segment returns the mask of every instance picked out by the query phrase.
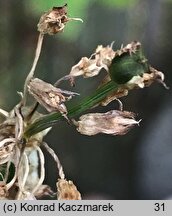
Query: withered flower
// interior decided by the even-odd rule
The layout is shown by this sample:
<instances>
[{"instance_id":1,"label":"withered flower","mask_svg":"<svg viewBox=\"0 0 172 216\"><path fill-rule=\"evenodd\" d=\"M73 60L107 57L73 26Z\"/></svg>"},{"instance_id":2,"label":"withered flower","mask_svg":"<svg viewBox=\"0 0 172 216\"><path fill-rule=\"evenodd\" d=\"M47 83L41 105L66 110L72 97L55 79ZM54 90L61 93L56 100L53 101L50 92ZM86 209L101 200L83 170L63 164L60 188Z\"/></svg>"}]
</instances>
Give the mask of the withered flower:
<instances>
[{"instance_id":1,"label":"withered flower","mask_svg":"<svg viewBox=\"0 0 172 216\"><path fill-rule=\"evenodd\" d=\"M78 191L76 187L73 183L73 182L69 180L70 181L68 181L64 179L59 179L57 183L57 185L58 197L57 195L58 200L81 200L81 195L79 191Z\"/></svg>"},{"instance_id":2,"label":"withered flower","mask_svg":"<svg viewBox=\"0 0 172 216\"><path fill-rule=\"evenodd\" d=\"M73 66L70 72L69 77L73 77L82 76L85 78L93 77L94 76L98 75L102 68L103 68L107 71L108 71L108 67L115 55L115 53L112 48L111 46L104 47L101 45L99 46L98 46L95 52L95 53L92 54L90 58L85 57L81 58L81 60L77 64Z\"/></svg>"},{"instance_id":3,"label":"withered flower","mask_svg":"<svg viewBox=\"0 0 172 216\"><path fill-rule=\"evenodd\" d=\"M46 34L53 35L59 32L63 31L64 28L67 22L71 20L77 20L82 21L81 19L77 18L68 18L67 15L67 4L63 5L65 6L58 7L54 7L49 11L42 15L38 24L38 31L43 34Z\"/></svg>"},{"instance_id":4,"label":"withered flower","mask_svg":"<svg viewBox=\"0 0 172 216\"><path fill-rule=\"evenodd\" d=\"M74 96L79 94L73 92L62 90L59 88L57 88L52 85L41 80L37 78L33 79L32 79L28 85L28 90L31 95L49 112L58 111L63 114L67 114L67 109L65 105L64 104L65 101L70 99Z\"/></svg>"},{"instance_id":5,"label":"withered flower","mask_svg":"<svg viewBox=\"0 0 172 216\"><path fill-rule=\"evenodd\" d=\"M77 126L77 130L82 134L91 136L94 135L101 133L109 134L114 135L123 135L127 133L134 125L138 125L140 121L137 121L134 119L135 115L134 113L126 111L125 111L112 110L105 113L92 113L86 114L80 117L78 122L73 123Z\"/></svg>"}]
</instances>

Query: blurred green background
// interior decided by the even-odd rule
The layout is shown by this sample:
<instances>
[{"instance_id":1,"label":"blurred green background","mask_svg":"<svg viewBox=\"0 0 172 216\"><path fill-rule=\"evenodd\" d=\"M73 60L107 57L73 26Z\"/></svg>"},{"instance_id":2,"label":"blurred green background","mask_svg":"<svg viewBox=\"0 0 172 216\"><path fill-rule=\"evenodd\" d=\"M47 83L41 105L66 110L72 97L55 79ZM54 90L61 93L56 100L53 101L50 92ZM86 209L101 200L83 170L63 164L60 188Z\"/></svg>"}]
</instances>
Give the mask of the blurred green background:
<instances>
[{"instance_id":1,"label":"blurred green background","mask_svg":"<svg viewBox=\"0 0 172 216\"><path fill-rule=\"evenodd\" d=\"M42 13L55 6L61 6L68 2L68 13L70 17L81 17L85 22L71 22L67 24L64 32L54 36L46 36L44 42L40 60L36 70L36 76L52 83L63 76L69 73L71 67L79 61L81 57L85 56L89 57L98 45L108 45L115 40L114 49L120 48L121 44L125 45L134 40L140 41L143 45L146 56L154 67L164 72L166 79L167 85L171 85L172 77L171 68L172 48L171 38L172 32L172 0L71 0L67 1L55 0L0 0L0 7L0 107L9 111L20 100L17 91L23 91L23 84L33 60L38 34L36 26ZM78 187L84 199L168 199L172 193L172 155L171 120L172 112L170 108L171 100L171 90L167 91L160 84L154 84L148 89L132 91L126 98L122 98L125 110L132 111L138 114L138 118L142 120L139 127L134 128L126 136L113 136L99 135L92 137L82 136L72 127L63 122L59 122L47 136L46 141L57 153L63 165L67 178L73 180ZM77 79L77 84L73 91L79 92L81 96L89 94L95 87L103 75L103 71L100 77L85 80L81 78ZM55 166L49 155L46 155L46 178L45 182L55 188L56 170ZM96 111L105 111L119 107L118 103L113 103L105 108ZM70 89L69 84L65 83L62 88Z\"/></svg>"}]
</instances>

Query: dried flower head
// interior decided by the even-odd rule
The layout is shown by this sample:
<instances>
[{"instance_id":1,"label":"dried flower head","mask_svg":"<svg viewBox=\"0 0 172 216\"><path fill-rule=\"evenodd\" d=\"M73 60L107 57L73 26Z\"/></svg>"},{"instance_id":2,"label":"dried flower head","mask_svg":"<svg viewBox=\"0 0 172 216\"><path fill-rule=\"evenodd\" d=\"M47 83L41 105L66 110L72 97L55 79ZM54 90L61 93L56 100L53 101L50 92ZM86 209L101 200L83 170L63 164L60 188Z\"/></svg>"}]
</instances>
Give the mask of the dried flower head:
<instances>
[{"instance_id":1,"label":"dried flower head","mask_svg":"<svg viewBox=\"0 0 172 216\"><path fill-rule=\"evenodd\" d=\"M67 15L67 4L63 5L65 6L57 7L53 7L52 10L49 11L42 15L38 24L38 31L43 34L46 34L53 35L59 32L63 31L64 28L67 22L71 20L77 20L82 21L81 19L77 18L68 18Z\"/></svg>"},{"instance_id":2,"label":"dried flower head","mask_svg":"<svg viewBox=\"0 0 172 216\"><path fill-rule=\"evenodd\" d=\"M78 191L76 187L73 183L73 182L69 180L70 181L68 181L64 179L59 179L57 183L57 185L58 197L57 195L58 200L81 200L81 196L79 191Z\"/></svg>"},{"instance_id":3,"label":"dried flower head","mask_svg":"<svg viewBox=\"0 0 172 216\"><path fill-rule=\"evenodd\" d=\"M114 135L123 135L127 133L134 125L138 125L139 121L134 120L135 115L134 113L126 111L125 111L112 110L105 113L92 113L86 114L80 117L78 122L73 123L77 126L77 130L82 134L91 136L94 135L101 133L109 134Z\"/></svg>"}]
</instances>

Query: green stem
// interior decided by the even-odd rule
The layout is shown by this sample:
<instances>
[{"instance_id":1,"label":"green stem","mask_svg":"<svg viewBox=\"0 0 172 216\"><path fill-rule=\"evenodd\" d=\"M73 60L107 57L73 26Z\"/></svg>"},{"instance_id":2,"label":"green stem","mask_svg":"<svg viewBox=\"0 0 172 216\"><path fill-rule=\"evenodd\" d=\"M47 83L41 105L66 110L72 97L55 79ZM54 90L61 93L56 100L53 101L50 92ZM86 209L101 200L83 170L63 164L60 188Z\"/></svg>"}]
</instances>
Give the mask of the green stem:
<instances>
[{"instance_id":1,"label":"green stem","mask_svg":"<svg viewBox=\"0 0 172 216\"><path fill-rule=\"evenodd\" d=\"M71 118L82 113L96 105L98 103L102 101L106 96L112 92L113 92L118 89L119 86L114 82L113 81L109 81L108 83L99 88L91 95L85 98L77 105L69 109L68 110L68 117ZM45 116L40 118L35 122L33 124L29 125L24 134L27 138L49 127L50 127L56 123L60 120L64 120L64 118L59 112L57 113L51 113Z\"/></svg>"}]
</instances>

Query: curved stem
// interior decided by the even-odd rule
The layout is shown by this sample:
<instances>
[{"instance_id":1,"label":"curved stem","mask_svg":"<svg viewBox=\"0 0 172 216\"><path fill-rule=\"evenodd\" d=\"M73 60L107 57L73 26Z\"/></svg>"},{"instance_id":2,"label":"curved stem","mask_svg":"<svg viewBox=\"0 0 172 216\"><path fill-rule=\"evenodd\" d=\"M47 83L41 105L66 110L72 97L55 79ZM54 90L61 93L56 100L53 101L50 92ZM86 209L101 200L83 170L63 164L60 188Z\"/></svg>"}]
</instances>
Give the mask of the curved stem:
<instances>
[{"instance_id":1,"label":"curved stem","mask_svg":"<svg viewBox=\"0 0 172 216\"><path fill-rule=\"evenodd\" d=\"M24 88L24 93L23 98L21 102L22 103L20 104L25 106L27 97L26 94L27 96L27 86L31 79L33 78L35 69L39 59L42 47L43 42L44 34L40 33L38 39L36 51L35 53L35 57L33 62L32 67L25 81Z\"/></svg>"},{"instance_id":2,"label":"curved stem","mask_svg":"<svg viewBox=\"0 0 172 216\"><path fill-rule=\"evenodd\" d=\"M57 165L59 176L61 179L65 179L65 175L63 169L63 168L60 161L58 157L52 148L50 148L46 142L43 142L42 144L50 155L52 156Z\"/></svg>"}]
</instances>

